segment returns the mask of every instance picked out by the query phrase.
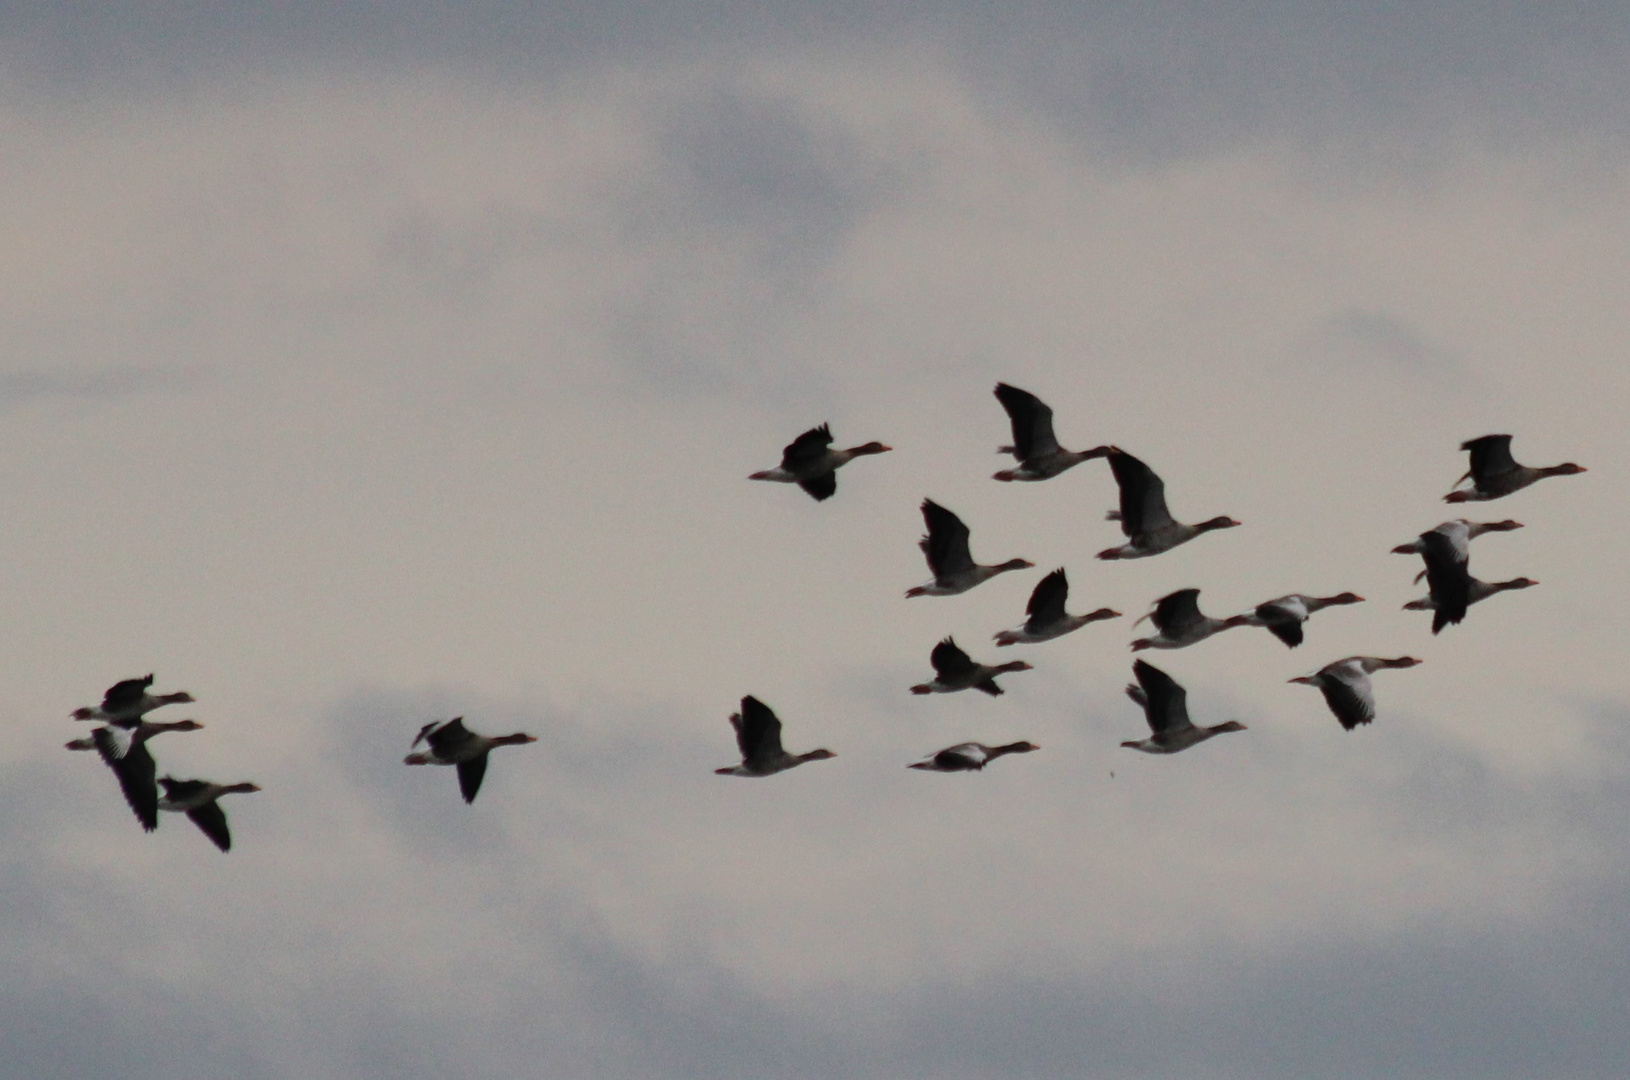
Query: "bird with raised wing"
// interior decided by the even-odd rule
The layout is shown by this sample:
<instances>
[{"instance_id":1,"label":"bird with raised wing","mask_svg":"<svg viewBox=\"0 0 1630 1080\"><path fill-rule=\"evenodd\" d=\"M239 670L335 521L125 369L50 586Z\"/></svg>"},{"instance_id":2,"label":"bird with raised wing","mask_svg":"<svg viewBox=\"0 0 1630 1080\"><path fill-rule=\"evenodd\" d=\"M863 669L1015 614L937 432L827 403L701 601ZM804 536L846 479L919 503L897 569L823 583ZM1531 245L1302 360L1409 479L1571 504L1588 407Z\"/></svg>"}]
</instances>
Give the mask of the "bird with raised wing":
<instances>
[{"instance_id":1,"label":"bird with raised wing","mask_svg":"<svg viewBox=\"0 0 1630 1080\"><path fill-rule=\"evenodd\" d=\"M1032 665L1024 661L1012 661L998 665L988 665L975 662L950 637L946 637L933 648L930 659L936 674L930 682L911 686L912 694L948 693L971 689L977 689L991 696L1000 696L1004 691L995 681L995 676L1005 673L1032 670Z\"/></svg>"},{"instance_id":2,"label":"bird with raised wing","mask_svg":"<svg viewBox=\"0 0 1630 1080\"><path fill-rule=\"evenodd\" d=\"M1512 520L1493 522L1472 522L1465 519L1456 519L1439 524L1429 531L1440 534L1447 538L1452 546L1455 558L1461 562L1469 561L1469 541L1491 532L1503 532L1523 528L1522 523ZM1392 552L1398 554L1425 554L1426 543L1419 535L1414 541L1393 547ZM1414 580L1418 581L1427 575L1424 568Z\"/></svg>"},{"instance_id":3,"label":"bird with raised wing","mask_svg":"<svg viewBox=\"0 0 1630 1080\"><path fill-rule=\"evenodd\" d=\"M179 780L167 776L157 779L165 793L158 801L158 809L184 813L223 853L230 850L232 841L225 814L218 804L219 798L229 793L250 793L262 790L258 785L248 782L225 785L203 780Z\"/></svg>"},{"instance_id":4,"label":"bird with raised wing","mask_svg":"<svg viewBox=\"0 0 1630 1080\"><path fill-rule=\"evenodd\" d=\"M1163 481L1144 462L1116 447L1111 447L1108 455L1111 469L1119 487L1119 509L1108 514L1109 520L1119 521L1127 543L1098 553L1099 559L1125 559L1145 557L1165 552L1206 532L1240 526L1240 522L1222 515L1196 524L1181 523L1172 518L1166 503Z\"/></svg>"},{"instance_id":5,"label":"bird with raised wing","mask_svg":"<svg viewBox=\"0 0 1630 1080\"><path fill-rule=\"evenodd\" d=\"M918 543L935 578L928 584L911 588L905 594L907 598L922 596L943 596L960 594L1003 572L1033 567L1032 562L1017 557L993 566L974 563L969 548L970 530L955 513L926 498L920 506L928 533Z\"/></svg>"},{"instance_id":6,"label":"bird with raised wing","mask_svg":"<svg viewBox=\"0 0 1630 1080\"><path fill-rule=\"evenodd\" d=\"M1364 598L1352 592L1344 592L1330 597L1317 597L1300 594L1290 594L1259 604L1246 618L1246 624L1266 628L1287 646L1294 649L1304 641L1304 624L1312 614L1327 607L1352 604L1363 602Z\"/></svg>"},{"instance_id":7,"label":"bird with raised wing","mask_svg":"<svg viewBox=\"0 0 1630 1080\"><path fill-rule=\"evenodd\" d=\"M1198 727L1191 722L1186 705L1186 690L1163 671L1140 659L1133 664L1134 674L1138 681L1125 687L1128 697L1144 709L1146 720L1153 734L1147 739L1121 742L1121 746L1152 754L1170 754L1179 752L1219 734L1245 730L1245 725L1233 720L1209 727Z\"/></svg>"},{"instance_id":8,"label":"bird with raised wing","mask_svg":"<svg viewBox=\"0 0 1630 1080\"><path fill-rule=\"evenodd\" d=\"M716 774L749 777L765 777L793 768L806 762L834 758L836 754L826 749L818 749L795 755L784 750L781 738L782 724L774 712L755 697L750 695L742 697L739 712L731 714L730 719L742 758L742 764L715 769Z\"/></svg>"},{"instance_id":9,"label":"bird with raised wing","mask_svg":"<svg viewBox=\"0 0 1630 1080\"><path fill-rule=\"evenodd\" d=\"M1154 636L1136 639L1130 644L1133 652L1151 648L1166 649L1182 648L1199 642L1223 630L1249 624L1250 616L1240 615L1219 619L1201 614L1198 605L1199 588L1185 588L1170 593L1158 600L1149 612L1139 618L1134 626L1146 619L1151 620L1157 631Z\"/></svg>"},{"instance_id":10,"label":"bird with raised wing","mask_svg":"<svg viewBox=\"0 0 1630 1080\"><path fill-rule=\"evenodd\" d=\"M427 750L406 755L404 765L456 765L461 793L466 804L472 804L481 787L487 766L489 753L494 747L526 744L538 741L536 737L523 733L492 737L471 732L464 726L462 716L443 722L432 722L423 726L410 745L410 750L422 741L426 743Z\"/></svg>"},{"instance_id":11,"label":"bird with raised wing","mask_svg":"<svg viewBox=\"0 0 1630 1080\"><path fill-rule=\"evenodd\" d=\"M155 678L151 672L147 677L123 680L115 684L106 691L101 705L96 707L81 707L71 714L74 719L107 722L134 721L152 710L170 704L195 702L193 696L185 691L161 695L153 695L148 692Z\"/></svg>"},{"instance_id":12,"label":"bird with raised wing","mask_svg":"<svg viewBox=\"0 0 1630 1080\"><path fill-rule=\"evenodd\" d=\"M781 464L775 468L752 473L748 479L794 483L819 502L835 494L837 483L836 470L857 457L889 452L892 448L876 441L845 449L831 449L833 437L826 423L805 432L784 448Z\"/></svg>"},{"instance_id":13,"label":"bird with raised wing","mask_svg":"<svg viewBox=\"0 0 1630 1080\"><path fill-rule=\"evenodd\" d=\"M1039 643L1065 635L1089 623L1120 617L1119 612L1107 607L1100 608L1083 615L1068 615L1065 610L1069 586L1064 568L1060 567L1042 578L1035 587L1028 602L1026 622L1015 628L998 632L995 636L995 643L999 646Z\"/></svg>"},{"instance_id":14,"label":"bird with raised wing","mask_svg":"<svg viewBox=\"0 0 1630 1080\"><path fill-rule=\"evenodd\" d=\"M908 768L940 772L962 772L981 771L992 760L1010 754L1031 752L1040 748L1026 740L998 746L989 746L976 742L966 742L943 749L919 762L909 764Z\"/></svg>"},{"instance_id":15,"label":"bird with raised wing","mask_svg":"<svg viewBox=\"0 0 1630 1080\"><path fill-rule=\"evenodd\" d=\"M1376 710L1370 674L1378 670L1413 667L1423 661L1408 656L1391 659L1367 656L1354 656L1330 663L1311 675L1292 678L1288 682L1313 686L1320 689L1330 710L1344 729L1350 730L1373 721Z\"/></svg>"},{"instance_id":16,"label":"bird with raised wing","mask_svg":"<svg viewBox=\"0 0 1630 1080\"><path fill-rule=\"evenodd\" d=\"M1584 467L1571 462L1540 468L1519 465L1512 456L1510 446L1513 436L1509 434L1490 434L1461 443L1461 449L1470 455L1470 468L1456 483L1472 480L1471 488L1454 490L1444 496L1444 501L1452 503L1493 500L1511 494L1547 477L1578 474L1587 471Z\"/></svg>"},{"instance_id":17,"label":"bird with raised wing","mask_svg":"<svg viewBox=\"0 0 1630 1080\"><path fill-rule=\"evenodd\" d=\"M1019 462L1018 468L996 472L992 478L1001 481L1039 481L1049 479L1086 460L1107 456L1111 448L1103 446L1083 451L1069 451L1060 447L1054 434L1052 409L1031 393L1004 383L997 383L994 393L1010 417L1013 445L998 448L998 453L1011 453Z\"/></svg>"}]
</instances>

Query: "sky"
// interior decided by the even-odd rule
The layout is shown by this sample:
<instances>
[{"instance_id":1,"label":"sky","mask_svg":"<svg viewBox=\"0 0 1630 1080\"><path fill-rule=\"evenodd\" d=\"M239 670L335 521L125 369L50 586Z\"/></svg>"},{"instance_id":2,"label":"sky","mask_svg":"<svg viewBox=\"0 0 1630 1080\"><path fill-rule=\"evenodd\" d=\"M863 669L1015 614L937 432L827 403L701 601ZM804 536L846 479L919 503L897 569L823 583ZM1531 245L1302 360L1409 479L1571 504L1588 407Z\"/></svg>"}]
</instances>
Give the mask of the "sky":
<instances>
[{"instance_id":1,"label":"sky","mask_svg":"<svg viewBox=\"0 0 1630 1080\"><path fill-rule=\"evenodd\" d=\"M1623 253L1630 244L1630 20L1620 4L1176 5L939 5L907 16L862 3L323 4L0 5L0 482L5 708L0 711L0 1077L488 1078L559 1077L1621 1078L1630 1064L1629 704L1626 474ZM68 714L116 680L152 672L206 728L153 744L161 771L264 788L225 800L235 845L224 857L179 816L144 836ZM1249 730L1161 759L1119 748L1148 729L1127 697L1134 620L1161 594L1190 585L1218 615L1292 591L1368 598L1315 616L1296 651L1251 628L1153 659L1186 686L1196 723L1240 719ZM1589 467L1468 513L1526 525L1475 542L1473 573L1541 585L1492 599L1436 638L1406 603L1419 562L1388 550L1458 512L1440 501L1466 467L1463 439L1511 431L1519 461ZM990 389L1005 380L1050 402L1064 446L1123 445L1161 473L1176 517L1244 522L1153 559L1109 564L1115 485L1099 461L1039 485L993 483L1008 425ZM964 516L976 559L1036 562L957 598L902 598L928 575L917 547L924 496ZM537 744L496 751L478 801L465 807L450 770L402 767L419 727L457 714L481 733L531 732ZM830 502L745 478L822 421L844 446L880 439L895 450L848 465ZM838 755L762 781L713 775L738 759L727 717L749 693L778 711L788 747ZM1345 733L1299 676L1354 653L1423 659L1376 676L1377 722ZM1068 568L1072 609L1127 613L1042 646L995 649L1042 573ZM1002 696L909 694L948 633L979 660L1029 659ZM966 739L1041 745L971 777L906 770L925 754Z\"/></svg>"}]
</instances>

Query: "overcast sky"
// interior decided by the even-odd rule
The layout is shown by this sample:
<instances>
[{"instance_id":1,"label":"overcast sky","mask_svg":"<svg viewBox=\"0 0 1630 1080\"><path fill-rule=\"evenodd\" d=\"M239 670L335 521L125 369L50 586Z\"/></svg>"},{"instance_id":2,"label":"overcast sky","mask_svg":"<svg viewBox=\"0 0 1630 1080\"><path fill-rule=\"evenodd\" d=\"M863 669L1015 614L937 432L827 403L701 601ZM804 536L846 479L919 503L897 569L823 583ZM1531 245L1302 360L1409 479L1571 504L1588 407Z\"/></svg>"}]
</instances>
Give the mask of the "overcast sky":
<instances>
[{"instance_id":1,"label":"overcast sky","mask_svg":"<svg viewBox=\"0 0 1630 1080\"><path fill-rule=\"evenodd\" d=\"M1630 249L1630 19L1621 5L1432 4L1428 15L1314 4L1017 5L886 15L867 3L77 5L0 4L0 484L5 708L0 715L0 1076L313 1080L550 1077L1622 1078L1630 1067L1630 729L1625 252ZM145 837L100 761L61 748L110 682L152 671L206 729L154 743L160 770L265 788L224 801L236 843L225 857L179 816ZM1184 585L1219 615L1292 591L1369 598L1316 616L1295 652L1253 628L1153 659L1186 686L1197 723L1240 719L1249 730L1164 759L1119 748L1148 729L1125 695L1133 617ZM1436 639L1407 602L1418 563L1388 550L1457 512L1440 499L1466 467L1460 441L1510 431L1520 461L1589 467L1469 513L1527 525L1474 545L1473 573L1542 583L1486 602ZM1040 485L998 485L1002 379L1050 401L1066 447L1119 443L1163 474L1175 515L1244 522L1152 560L1105 564L1116 489L1099 461ZM960 598L902 599L928 575L916 545L925 495L963 515L978 559L1035 561ZM531 732L538 744L496 751L478 802L464 806L451 770L401 766L418 727L457 714L482 733ZM846 467L832 501L744 478L821 421L843 446L879 439L896 450ZM713 775L738 758L726 716L751 692L780 713L790 750L830 747L838 757L758 782ZM1295 677L1357 652L1425 660L1376 677L1377 723L1349 734ZM1065 565L1076 611L1108 605L1128 614L1042 646L996 650L1041 574ZM1029 658L1003 697L909 695L947 633L980 659ZM969 777L903 767L949 743L1024 738L1043 748Z\"/></svg>"}]
</instances>

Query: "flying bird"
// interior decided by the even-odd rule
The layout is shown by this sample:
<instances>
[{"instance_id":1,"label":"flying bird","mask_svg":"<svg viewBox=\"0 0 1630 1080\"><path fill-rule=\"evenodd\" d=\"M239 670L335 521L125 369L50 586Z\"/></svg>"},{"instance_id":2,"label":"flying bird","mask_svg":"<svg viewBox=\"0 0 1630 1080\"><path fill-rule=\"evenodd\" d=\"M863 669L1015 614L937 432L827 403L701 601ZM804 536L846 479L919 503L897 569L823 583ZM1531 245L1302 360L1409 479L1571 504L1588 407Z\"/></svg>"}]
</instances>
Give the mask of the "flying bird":
<instances>
[{"instance_id":1,"label":"flying bird","mask_svg":"<svg viewBox=\"0 0 1630 1080\"><path fill-rule=\"evenodd\" d=\"M1432 632L1437 635L1445 626L1461 622L1470 604L1480 601L1500 592L1531 587L1538 584L1534 579L1521 577L1499 582L1486 582L1472 577L1469 571L1469 553L1464 543L1457 543L1455 538L1434 529L1421 534L1422 554L1425 564L1429 596L1403 604L1404 610L1430 610L1434 612Z\"/></svg>"},{"instance_id":2,"label":"flying bird","mask_svg":"<svg viewBox=\"0 0 1630 1080\"><path fill-rule=\"evenodd\" d=\"M941 772L961 772L980 771L991 761L1008 754L1032 752L1040 748L1026 740L998 746L989 746L976 742L958 744L939 751L924 760L908 765L908 768Z\"/></svg>"},{"instance_id":3,"label":"flying bird","mask_svg":"<svg viewBox=\"0 0 1630 1080\"><path fill-rule=\"evenodd\" d=\"M1456 483L1471 479L1473 485L1467 489L1454 490L1444 496L1444 501L1454 503L1491 500L1511 494L1547 477L1582 473L1588 470L1571 462L1540 468L1519 465L1511 455L1510 446L1513 435L1493 433L1461 443L1461 449L1470 453L1470 469Z\"/></svg>"},{"instance_id":4,"label":"flying bird","mask_svg":"<svg viewBox=\"0 0 1630 1080\"><path fill-rule=\"evenodd\" d=\"M1005 673L1032 670L1032 665L1024 661L1013 661L994 666L976 663L948 636L933 648L930 659L936 674L930 682L911 686L912 694L948 693L977 688L990 696L1000 696L1004 691L995 681L995 676Z\"/></svg>"},{"instance_id":5,"label":"flying bird","mask_svg":"<svg viewBox=\"0 0 1630 1080\"><path fill-rule=\"evenodd\" d=\"M1363 602L1364 598L1352 592L1344 592L1331 597L1316 597L1299 594L1290 594L1259 604L1246 618L1246 624L1266 628L1287 646L1294 649L1304 641L1304 624L1312 614L1327 607Z\"/></svg>"},{"instance_id":6,"label":"flying bird","mask_svg":"<svg viewBox=\"0 0 1630 1080\"><path fill-rule=\"evenodd\" d=\"M965 592L992 577L1004 572L1033 567L1033 563L1018 557L996 565L977 565L972 559L969 548L969 529L955 513L926 498L920 506L928 532L918 543L935 578L931 583L909 589L905 597L955 595Z\"/></svg>"},{"instance_id":7,"label":"flying bird","mask_svg":"<svg viewBox=\"0 0 1630 1080\"><path fill-rule=\"evenodd\" d=\"M1152 754L1170 754L1179 752L1212 737L1223 733L1246 730L1245 725L1233 720L1209 727L1198 727L1192 724L1186 706L1186 690L1163 671L1140 659L1134 662L1133 669L1138 682L1125 687L1128 697L1142 708L1152 733L1148 739L1121 742L1121 746Z\"/></svg>"},{"instance_id":8,"label":"flying bird","mask_svg":"<svg viewBox=\"0 0 1630 1080\"><path fill-rule=\"evenodd\" d=\"M1139 624L1145 619L1150 619L1158 631L1154 636L1134 640L1131 644L1132 651L1140 651L1151 648L1168 649L1182 648L1199 642L1223 630L1249 624L1250 616L1240 615L1219 619L1203 615L1198 608L1199 588L1184 588L1173 592L1159 599L1149 613L1139 618Z\"/></svg>"},{"instance_id":9,"label":"flying bird","mask_svg":"<svg viewBox=\"0 0 1630 1080\"><path fill-rule=\"evenodd\" d=\"M1220 516L1192 525L1178 522L1171 517L1165 498L1163 481L1143 461L1113 446L1108 455L1111 468L1119 488L1119 510L1110 512L1109 519L1119 521L1128 543L1097 553L1099 559L1126 559L1150 556L1167 551L1208 531L1239 526L1240 522L1225 516Z\"/></svg>"},{"instance_id":10,"label":"flying bird","mask_svg":"<svg viewBox=\"0 0 1630 1080\"><path fill-rule=\"evenodd\" d=\"M67 742L66 748L77 751L95 750L114 773L127 803L146 831L153 831L158 825L158 799L155 763L145 745L148 740L163 732L200 730L204 725L192 719L170 722L159 722L143 720L121 722L121 726L107 725L94 728L90 737Z\"/></svg>"},{"instance_id":11,"label":"flying bird","mask_svg":"<svg viewBox=\"0 0 1630 1080\"><path fill-rule=\"evenodd\" d=\"M181 692L155 696L148 692L154 680L154 675L150 673L147 677L129 679L118 682L107 690L100 707L81 707L72 713L73 719L110 722L133 721L161 706L177 703L191 703L195 700L189 693Z\"/></svg>"},{"instance_id":12,"label":"flying bird","mask_svg":"<svg viewBox=\"0 0 1630 1080\"><path fill-rule=\"evenodd\" d=\"M166 792L158 801L158 809L184 813L223 853L231 849L231 837L225 813L218 804L218 799L225 794L257 792L261 790L257 784L247 782L225 785L203 780L179 780L167 776L157 779Z\"/></svg>"},{"instance_id":13,"label":"flying bird","mask_svg":"<svg viewBox=\"0 0 1630 1080\"><path fill-rule=\"evenodd\" d=\"M1454 550L1454 557L1463 563L1469 559L1469 541L1487 533L1511 531L1523 527L1522 523L1512 520L1493 522L1472 522L1465 519L1456 519L1442 523L1428 531L1444 535L1449 540ZM1393 547L1392 552L1398 554L1425 554L1426 543L1419 535L1414 541ZM1418 581L1426 575L1424 569L1414 580Z\"/></svg>"},{"instance_id":14,"label":"flying bird","mask_svg":"<svg viewBox=\"0 0 1630 1080\"><path fill-rule=\"evenodd\" d=\"M836 470L856 457L889 452L892 448L876 441L847 449L834 449L830 447L833 437L826 423L805 432L784 448L780 467L752 473L748 479L795 483L816 500L822 501L835 494L837 483Z\"/></svg>"},{"instance_id":15,"label":"flying bird","mask_svg":"<svg viewBox=\"0 0 1630 1080\"><path fill-rule=\"evenodd\" d=\"M998 646L1044 642L1067 634L1091 622L1120 617L1119 612L1107 607L1100 608L1083 615L1068 615L1065 610L1069 587L1065 570L1061 567L1042 578L1035 587L1027 605L1027 621L1015 629L999 631L994 638Z\"/></svg>"},{"instance_id":16,"label":"flying bird","mask_svg":"<svg viewBox=\"0 0 1630 1080\"><path fill-rule=\"evenodd\" d=\"M795 755L788 753L783 747L781 739L782 724L774 712L755 697L749 695L742 698L740 712L731 714L730 721L736 733L737 743L743 759L740 765L715 769L716 774L749 777L765 777L793 768L806 762L833 758L836 754L826 749L818 749Z\"/></svg>"},{"instance_id":17,"label":"flying bird","mask_svg":"<svg viewBox=\"0 0 1630 1080\"><path fill-rule=\"evenodd\" d=\"M1016 469L998 471L992 478L1001 481L1039 481L1051 478L1085 460L1107 456L1110 448L1105 445L1081 452L1061 449L1054 435L1052 409L1033 394L1004 383L997 383L994 393L1008 414L1011 422L1013 445L998 448L998 453L1011 453L1020 463Z\"/></svg>"},{"instance_id":18,"label":"flying bird","mask_svg":"<svg viewBox=\"0 0 1630 1080\"><path fill-rule=\"evenodd\" d=\"M404 765L456 765L460 789L465 802L471 805L480 789L486 769L490 750L498 746L527 744L538 741L536 737L523 733L492 737L472 733L464 726L462 716L443 722L431 722L422 727L410 746L410 750L422 741L428 746L426 751L411 753L404 758Z\"/></svg>"},{"instance_id":19,"label":"flying bird","mask_svg":"<svg viewBox=\"0 0 1630 1080\"><path fill-rule=\"evenodd\" d=\"M1288 682L1314 686L1320 689L1330 710L1344 729L1351 731L1360 725L1371 723L1375 717L1375 704L1370 674L1380 669L1413 667L1423 661L1408 656L1391 659L1366 656L1355 656L1332 662L1311 675L1292 678Z\"/></svg>"}]
</instances>

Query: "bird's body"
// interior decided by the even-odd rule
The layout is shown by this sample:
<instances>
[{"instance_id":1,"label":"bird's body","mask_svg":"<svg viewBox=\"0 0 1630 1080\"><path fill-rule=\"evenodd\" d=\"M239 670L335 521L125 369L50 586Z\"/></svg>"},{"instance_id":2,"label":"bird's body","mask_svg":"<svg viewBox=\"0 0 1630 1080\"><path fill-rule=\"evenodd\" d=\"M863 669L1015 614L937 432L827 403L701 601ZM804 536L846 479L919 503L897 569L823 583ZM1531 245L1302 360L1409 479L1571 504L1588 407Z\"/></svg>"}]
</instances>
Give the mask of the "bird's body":
<instances>
[{"instance_id":1,"label":"bird's body","mask_svg":"<svg viewBox=\"0 0 1630 1080\"><path fill-rule=\"evenodd\" d=\"M1140 651L1151 648L1166 649L1182 648L1199 642L1223 630L1248 624L1250 616L1242 615L1219 619L1203 615L1198 608L1199 588L1185 588L1173 592L1159 599L1150 612L1139 619L1149 618L1157 629L1155 636L1133 640L1131 644L1132 651Z\"/></svg>"},{"instance_id":2,"label":"bird's body","mask_svg":"<svg viewBox=\"0 0 1630 1080\"><path fill-rule=\"evenodd\" d=\"M1493 434L1466 441L1460 447L1470 453L1470 469L1457 483L1471 478L1473 487L1452 491L1443 497L1445 502L1456 503L1497 499L1527 487L1541 479L1552 476L1577 474L1588 471L1583 467L1570 462L1548 467L1536 468L1518 464L1512 456L1510 446L1513 436L1506 434Z\"/></svg>"},{"instance_id":3,"label":"bird's body","mask_svg":"<svg viewBox=\"0 0 1630 1080\"><path fill-rule=\"evenodd\" d=\"M962 593L1003 572L1032 567L1034 563L1016 558L997 565L982 565L974 562L969 551L969 530L956 514L929 499L924 499L921 509L928 532L918 543L935 578L931 583L908 590L905 597L954 595Z\"/></svg>"},{"instance_id":4,"label":"bird's body","mask_svg":"<svg viewBox=\"0 0 1630 1080\"><path fill-rule=\"evenodd\" d=\"M1303 625L1312 614L1327 607L1363 602L1363 598L1349 591L1330 597L1315 597L1302 594L1290 594L1260 604L1246 617L1246 624L1266 628L1289 647L1293 648L1301 644L1304 638Z\"/></svg>"},{"instance_id":5,"label":"bird's body","mask_svg":"<svg viewBox=\"0 0 1630 1080\"><path fill-rule=\"evenodd\" d=\"M1245 725L1232 721L1208 727L1195 726L1190 720L1186 706L1186 691L1164 672L1140 659L1134 662L1133 669L1138 682L1126 687L1128 697L1144 709L1152 735L1144 740L1122 741L1121 746L1152 754L1170 754L1179 752L1218 734L1246 730Z\"/></svg>"},{"instance_id":6,"label":"bird's body","mask_svg":"<svg viewBox=\"0 0 1630 1080\"><path fill-rule=\"evenodd\" d=\"M730 719L743 760L740 765L717 768L716 774L749 777L765 777L787 770L809 761L829 759L835 756L830 750L819 749L796 755L790 754L783 748L781 738L782 723L771 709L753 696L749 695L742 698L740 712L731 714Z\"/></svg>"},{"instance_id":7,"label":"bird's body","mask_svg":"<svg viewBox=\"0 0 1630 1080\"><path fill-rule=\"evenodd\" d=\"M947 693L976 688L991 696L1000 696L1004 691L995 681L995 675L1032 669L1032 665L1024 661L1013 661L998 665L988 665L975 662L948 636L935 646L931 654L931 662L936 674L932 681L910 687L913 694Z\"/></svg>"},{"instance_id":8,"label":"bird's body","mask_svg":"<svg viewBox=\"0 0 1630 1080\"><path fill-rule=\"evenodd\" d=\"M194 720L186 719L173 722L125 721L116 726L111 724L94 728L90 737L74 740L66 744L68 749L79 751L95 750L115 774L126 801L146 832L156 830L159 805L155 762L145 745L148 740L163 732L199 730L203 725Z\"/></svg>"},{"instance_id":9,"label":"bird's body","mask_svg":"<svg viewBox=\"0 0 1630 1080\"><path fill-rule=\"evenodd\" d=\"M1343 728L1349 731L1373 721L1376 712L1370 673L1389 668L1407 668L1420 664L1420 660L1407 656L1393 659L1365 656L1355 656L1332 662L1311 675L1292 678L1288 682L1314 686L1321 690L1328 706Z\"/></svg>"},{"instance_id":10,"label":"bird's body","mask_svg":"<svg viewBox=\"0 0 1630 1080\"><path fill-rule=\"evenodd\" d=\"M1521 577L1499 582L1485 582L1471 576L1469 569L1469 551L1465 538L1433 529L1419 536L1429 591L1429 596L1404 604L1404 610L1429 610L1434 612L1432 632L1437 635L1445 626L1461 622L1469 606L1499 592L1530 587L1539 584L1530 578Z\"/></svg>"},{"instance_id":11,"label":"bird's body","mask_svg":"<svg viewBox=\"0 0 1630 1080\"><path fill-rule=\"evenodd\" d=\"M748 479L779 482L795 483L819 502L831 497L836 491L836 470L856 457L889 452L892 448L879 442L871 442L847 449L831 449L832 436L828 424L823 424L806 432L784 448L781 464L775 468L752 473Z\"/></svg>"},{"instance_id":12,"label":"bird's body","mask_svg":"<svg viewBox=\"0 0 1630 1080\"><path fill-rule=\"evenodd\" d=\"M1082 615L1068 615L1065 610L1069 587L1065 570L1061 567L1042 578L1033 591L1027 606L1027 621L1014 629L997 632L994 639L998 646L1038 643L1054 639L1092 622L1119 617L1120 613L1107 607Z\"/></svg>"},{"instance_id":13,"label":"bird's body","mask_svg":"<svg viewBox=\"0 0 1630 1080\"><path fill-rule=\"evenodd\" d=\"M408 754L403 762L408 765L456 765L462 797L467 804L472 803L480 789L486 769L490 750L498 746L520 745L537 741L536 737L521 733L493 737L476 734L464 727L461 716L444 722L432 722L423 726L410 745L410 750L422 741L426 743L427 750Z\"/></svg>"},{"instance_id":14,"label":"bird's body","mask_svg":"<svg viewBox=\"0 0 1630 1080\"><path fill-rule=\"evenodd\" d=\"M158 781L166 793L158 800L158 809L185 813L223 853L231 849L231 838L225 814L218 804L218 799L225 794L257 792L261 790L257 785L247 782L227 785L201 780L180 780L162 776Z\"/></svg>"},{"instance_id":15,"label":"bird's body","mask_svg":"<svg viewBox=\"0 0 1630 1080\"><path fill-rule=\"evenodd\" d=\"M1125 559L1145 557L1166 552L1208 531L1237 526L1241 523L1225 516L1220 516L1195 524L1184 524L1173 519L1166 504L1163 481L1142 461L1116 447L1111 447L1108 455L1111 467L1119 488L1119 510L1110 514L1110 520L1119 520L1127 543L1098 553L1099 559Z\"/></svg>"},{"instance_id":16,"label":"bird's body","mask_svg":"<svg viewBox=\"0 0 1630 1080\"><path fill-rule=\"evenodd\" d=\"M154 696L149 691L155 676L150 673L147 677L124 680L106 690L101 706L79 708L72 713L73 719L114 723L137 720L148 712L165 705L177 703L190 703L195 700L189 693L183 692Z\"/></svg>"},{"instance_id":17,"label":"bird's body","mask_svg":"<svg viewBox=\"0 0 1630 1080\"><path fill-rule=\"evenodd\" d=\"M1001 481L1039 481L1052 478L1083 461L1108 455L1110 447L1102 446L1084 451L1068 451L1059 446L1053 430L1053 414L1051 408L1028 392L1004 383L997 383L994 393L1010 417L1014 445L999 448L999 452L1012 454L1020 462L1016 469L998 471L992 478Z\"/></svg>"},{"instance_id":18,"label":"bird's body","mask_svg":"<svg viewBox=\"0 0 1630 1080\"><path fill-rule=\"evenodd\" d=\"M980 771L992 760L1009 754L1035 751L1040 748L1026 741L997 746L988 746L982 743L970 742L955 745L942 750L919 762L911 764L908 768L940 772L963 772Z\"/></svg>"}]
</instances>

